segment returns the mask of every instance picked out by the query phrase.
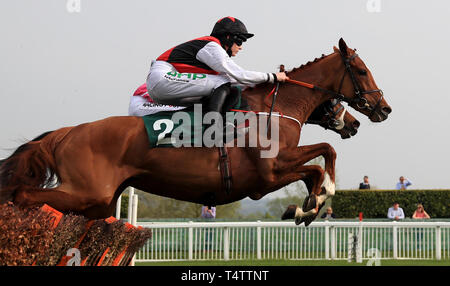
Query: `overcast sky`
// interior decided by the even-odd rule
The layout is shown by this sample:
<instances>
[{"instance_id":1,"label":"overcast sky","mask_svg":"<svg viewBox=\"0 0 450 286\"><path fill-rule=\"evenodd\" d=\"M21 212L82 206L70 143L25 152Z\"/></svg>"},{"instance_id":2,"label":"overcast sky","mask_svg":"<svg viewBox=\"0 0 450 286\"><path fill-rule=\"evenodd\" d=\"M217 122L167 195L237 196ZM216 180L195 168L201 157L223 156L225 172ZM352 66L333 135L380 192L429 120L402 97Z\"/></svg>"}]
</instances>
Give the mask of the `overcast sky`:
<instances>
[{"instance_id":1,"label":"overcast sky","mask_svg":"<svg viewBox=\"0 0 450 286\"><path fill-rule=\"evenodd\" d=\"M414 188L450 188L449 169L450 92L449 84L450 50L450 1L379 0L374 3L380 3L367 10L367 0L265 1L208 1L80 0L81 11L71 13L66 9L67 0L1 0L0 8L0 158L6 157L17 145L46 131L96 120L115 115L127 115L129 98L136 88L145 81L150 61L172 46L200 36L209 35L215 21L226 15L240 18L255 37L247 42L235 61L246 69L273 73L282 62L289 70L321 55L332 53L332 48L342 36L351 48L357 48L359 54L370 70L393 110L387 121L373 124L363 115L349 109L362 123L356 137L343 141L336 133L312 126L305 127L302 134L302 144L329 142L336 150L338 155L336 164L339 188L357 188L364 175L368 175L374 187L392 189L401 175L411 180Z\"/></svg>"}]
</instances>

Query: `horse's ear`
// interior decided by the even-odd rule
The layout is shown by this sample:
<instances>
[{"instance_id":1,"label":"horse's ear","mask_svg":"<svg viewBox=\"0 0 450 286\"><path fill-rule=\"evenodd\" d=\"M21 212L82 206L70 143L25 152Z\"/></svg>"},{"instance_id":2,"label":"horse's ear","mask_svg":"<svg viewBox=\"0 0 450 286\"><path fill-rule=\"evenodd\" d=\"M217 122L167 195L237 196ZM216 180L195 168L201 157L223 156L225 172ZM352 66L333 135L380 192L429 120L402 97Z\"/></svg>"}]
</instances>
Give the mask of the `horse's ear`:
<instances>
[{"instance_id":1,"label":"horse's ear","mask_svg":"<svg viewBox=\"0 0 450 286\"><path fill-rule=\"evenodd\" d=\"M339 53L340 52L338 48L335 46L333 46L333 48L334 52Z\"/></svg>"},{"instance_id":2,"label":"horse's ear","mask_svg":"<svg viewBox=\"0 0 450 286\"><path fill-rule=\"evenodd\" d=\"M343 39L344 38L340 38L339 43L339 48L341 52L344 56L347 56L348 54L347 48L348 49L347 45Z\"/></svg>"}]
</instances>

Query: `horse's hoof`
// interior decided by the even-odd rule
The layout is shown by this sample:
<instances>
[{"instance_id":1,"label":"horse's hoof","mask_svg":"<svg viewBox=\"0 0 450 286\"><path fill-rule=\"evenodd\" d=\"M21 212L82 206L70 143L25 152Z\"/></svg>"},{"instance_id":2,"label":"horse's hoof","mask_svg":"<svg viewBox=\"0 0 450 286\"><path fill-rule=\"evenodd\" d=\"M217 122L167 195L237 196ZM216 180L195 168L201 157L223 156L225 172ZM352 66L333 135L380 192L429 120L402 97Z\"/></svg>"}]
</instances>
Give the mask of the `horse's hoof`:
<instances>
[{"instance_id":1,"label":"horse's hoof","mask_svg":"<svg viewBox=\"0 0 450 286\"><path fill-rule=\"evenodd\" d=\"M304 221L303 217L301 218L295 218L295 224L298 225L299 225Z\"/></svg>"},{"instance_id":2,"label":"horse's hoof","mask_svg":"<svg viewBox=\"0 0 450 286\"><path fill-rule=\"evenodd\" d=\"M312 196L308 197L308 200L305 207L304 206L303 210L305 213L313 209L316 209L317 207L317 196L315 195L310 195Z\"/></svg>"},{"instance_id":3,"label":"horse's hoof","mask_svg":"<svg viewBox=\"0 0 450 286\"><path fill-rule=\"evenodd\" d=\"M281 217L282 220L293 219L295 218L296 208L297 210L297 205L289 205L286 210Z\"/></svg>"},{"instance_id":4,"label":"horse's hoof","mask_svg":"<svg viewBox=\"0 0 450 286\"><path fill-rule=\"evenodd\" d=\"M314 214L310 216L304 218L305 226L306 226L310 225L317 217L320 211L323 207L326 204L324 203L323 203L319 205L314 209Z\"/></svg>"},{"instance_id":5,"label":"horse's hoof","mask_svg":"<svg viewBox=\"0 0 450 286\"><path fill-rule=\"evenodd\" d=\"M317 212L316 214L306 217L305 216L304 222L306 227L310 225L316 218L317 216Z\"/></svg>"},{"instance_id":6,"label":"horse's hoof","mask_svg":"<svg viewBox=\"0 0 450 286\"><path fill-rule=\"evenodd\" d=\"M305 223L305 227L309 226L314 220L315 218L315 216L311 216L307 218L306 218L304 222Z\"/></svg>"}]
</instances>

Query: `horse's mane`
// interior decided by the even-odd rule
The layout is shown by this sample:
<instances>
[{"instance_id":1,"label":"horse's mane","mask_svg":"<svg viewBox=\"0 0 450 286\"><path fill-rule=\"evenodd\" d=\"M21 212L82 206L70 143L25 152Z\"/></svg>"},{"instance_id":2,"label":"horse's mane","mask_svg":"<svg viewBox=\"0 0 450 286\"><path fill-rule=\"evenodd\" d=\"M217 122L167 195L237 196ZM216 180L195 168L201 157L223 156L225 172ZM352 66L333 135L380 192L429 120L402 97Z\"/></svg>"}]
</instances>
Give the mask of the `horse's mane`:
<instances>
[{"instance_id":1,"label":"horse's mane","mask_svg":"<svg viewBox=\"0 0 450 286\"><path fill-rule=\"evenodd\" d=\"M309 61L305 64L300 65L299 67L295 67L291 70L290 71L286 71L287 76L288 75L298 71L306 69L321 61L334 53L332 53L327 55L323 54L318 58L313 59L315 60ZM268 83L262 83L252 87L249 87L245 90L250 90L250 91L258 87L260 87L267 84Z\"/></svg>"},{"instance_id":2,"label":"horse's mane","mask_svg":"<svg viewBox=\"0 0 450 286\"><path fill-rule=\"evenodd\" d=\"M327 54L329 55L322 54L321 57L317 58L316 57L313 61L309 61L305 64L300 65L299 67L295 67L291 70L290 71L286 71L286 74L289 75L291 73L308 68L309 67L316 63L317 63L324 59L333 54L333 53L331 54Z\"/></svg>"}]
</instances>

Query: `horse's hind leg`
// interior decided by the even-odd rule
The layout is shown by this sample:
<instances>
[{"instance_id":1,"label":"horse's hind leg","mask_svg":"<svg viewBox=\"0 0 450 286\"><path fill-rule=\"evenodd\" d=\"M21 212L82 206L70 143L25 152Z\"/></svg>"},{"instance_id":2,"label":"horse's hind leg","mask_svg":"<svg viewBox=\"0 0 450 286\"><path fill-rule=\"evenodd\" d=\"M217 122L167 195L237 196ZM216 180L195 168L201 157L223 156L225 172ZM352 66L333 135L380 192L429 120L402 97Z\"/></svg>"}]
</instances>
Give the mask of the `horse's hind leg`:
<instances>
[{"instance_id":1,"label":"horse's hind leg","mask_svg":"<svg viewBox=\"0 0 450 286\"><path fill-rule=\"evenodd\" d=\"M105 209L103 212L99 212L95 207L99 204L97 200L82 198L74 194L69 193L62 190L59 188L47 189L23 188L25 189L18 190L14 199L14 203L21 207L32 207L39 206L46 204L62 212L71 212L84 215L90 218L103 218L109 215L110 210Z\"/></svg>"},{"instance_id":2,"label":"horse's hind leg","mask_svg":"<svg viewBox=\"0 0 450 286\"><path fill-rule=\"evenodd\" d=\"M23 188L17 191L13 202L18 205L22 207L30 207L39 206L45 203L59 210L63 211L73 207L75 205L80 205L76 198L74 196L59 190L57 188L51 189L27 188Z\"/></svg>"},{"instance_id":3,"label":"horse's hind leg","mask_svg":"<svg viewBox=\"0 0 450 286\"><path fill-rule=\"evenodd\" d=\"M305 223L305 226L308 226L317 216L324 205L327 198L334 195L334 185L331 180L327 172L324 172L322 177L320 181L321 185L320 186L320 193L312 193L313 188L308 189L310 196L305 199L302 209L306 212L313 208L316 210L314 215L310 216L304 216L299 219L295 219L297 224Z\"/></svg>"}]
</instances>

